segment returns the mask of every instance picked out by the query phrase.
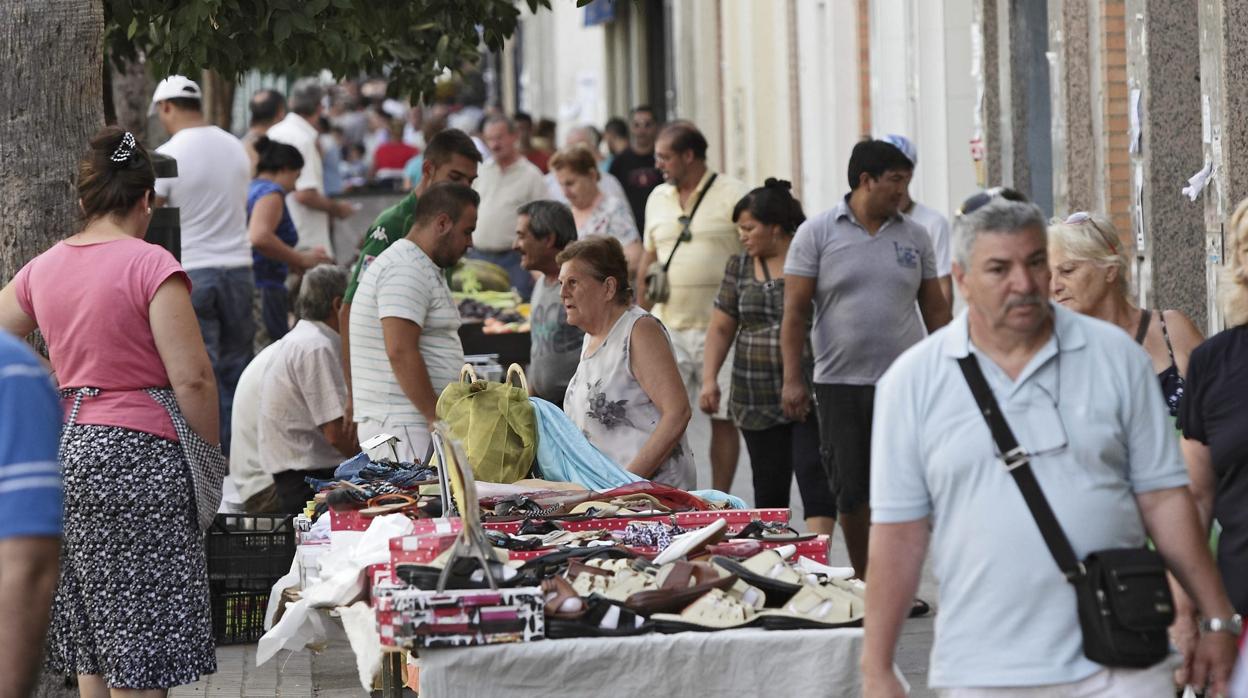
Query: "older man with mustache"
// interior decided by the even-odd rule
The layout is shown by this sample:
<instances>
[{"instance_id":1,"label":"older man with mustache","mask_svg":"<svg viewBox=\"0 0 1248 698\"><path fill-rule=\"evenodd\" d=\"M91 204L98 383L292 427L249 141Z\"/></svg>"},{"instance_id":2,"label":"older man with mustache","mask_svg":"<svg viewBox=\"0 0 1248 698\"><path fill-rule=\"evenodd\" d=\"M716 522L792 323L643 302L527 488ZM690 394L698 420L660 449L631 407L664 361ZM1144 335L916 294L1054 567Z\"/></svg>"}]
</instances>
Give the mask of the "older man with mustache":
<instances>
[{"instance_id":1,"label":"older man with mustache","mask_svg":"<svg viewBox=\"0 0 1248 698\"><path fill-rule=\"evenodd\" d=\"M1047 302L1049 279L1045 219L1037 207L1009 191L972 197L956 220L953 276L968 307L954 321L899 357L878 383L872 451L871 533L863 671L867 697L904 695L892 668L896 641L918 583L923 558L930 542L942 597L928 683L947 696L1174 696L1163 629L1169 601L1149 596L1127 598L1113 609L1140 617L1154 614L1162 631L1154 665L1130 669L1122 659L1096 651L1081 632L1074 588L1062 571L1095 569L1076 562L1105 549L1145 557L1146 536L1152 539L1166 566L1197 602L1207 626L1193 660L1192 683L1225 695L1239 626L1201 533L1182 460L1148 356L1120 329ZM1000 423L989 429L994 414L1008 423L1018 448L1002 437ZM1136 583L1128 577L1115 577L1119 586Z\"/></svg>"}]
</instances>

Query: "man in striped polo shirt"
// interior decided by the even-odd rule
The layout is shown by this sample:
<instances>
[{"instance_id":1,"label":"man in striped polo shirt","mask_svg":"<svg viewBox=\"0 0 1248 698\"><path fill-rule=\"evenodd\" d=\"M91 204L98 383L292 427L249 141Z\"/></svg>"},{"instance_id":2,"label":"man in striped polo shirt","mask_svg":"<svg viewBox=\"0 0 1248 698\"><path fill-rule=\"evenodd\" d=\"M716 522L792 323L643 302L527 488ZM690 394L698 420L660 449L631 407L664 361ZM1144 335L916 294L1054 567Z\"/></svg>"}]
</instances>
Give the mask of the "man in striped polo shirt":
<instances>
[{"instance_id":1,"label":"man in striped polo shirt","mask_svg":"<svg viewBox=\"0 0 1248 698\"><path fill-rule=\"evenodd\" d=\"M443 389L457 379L465 358L458 332L460 321L457 306L446 283L444 270L456 264L471 246L480 199L476 192L463 184L445 183L432 186L417 200L410 232L379 255L363 272L350 313L352 395L353 413L361 443L384 431L400 438L399 456L403 461L425 460L430 441L429 424L436 420L436 399Z\"/></svg>"},{"instance_id":2,"label":"man in striped polo shirt","mask_svg":"<svg viewBox=\"0 0 1248 698\"><path fill-rule=\"evenodd\" d=\"M16 338L0 330L0 434L0 616L4 621L0 626L0 696L22 696L31 694L43 648L51 602L57 583L62 517L62 486L57 452L62 418L60 403L48 375L31 351Z\"/></svg>"}]
</instances>

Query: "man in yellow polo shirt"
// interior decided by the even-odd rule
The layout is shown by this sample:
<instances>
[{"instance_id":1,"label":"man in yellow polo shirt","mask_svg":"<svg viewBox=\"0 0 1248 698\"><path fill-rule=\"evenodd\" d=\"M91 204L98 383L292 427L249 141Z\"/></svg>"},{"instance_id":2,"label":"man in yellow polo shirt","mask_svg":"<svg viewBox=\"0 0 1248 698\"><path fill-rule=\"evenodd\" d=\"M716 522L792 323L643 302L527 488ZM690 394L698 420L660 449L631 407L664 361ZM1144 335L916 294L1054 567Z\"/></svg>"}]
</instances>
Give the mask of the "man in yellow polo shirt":
<instances>
[{"instance_id":1,"label":"man in yellow polo shirt","mask_svg":"<svg viewBox=\"0 0 1248 698\"><path fill-rule=\"evenodd\" d=\"M637 282L637 300L645 306L646 271L652 262L672 260L668 269L670 295L667 301L649 308L669 330L692 406L700 392L705 339L716 295L729 259L743 252L732 214L736 203L749 191L744 184L733 178L709 171L706 161L707 141L697 127L689 121L674 121L662 129L655 146L656 165L666 180L651 192L645 208L644 255ZM730 491L739 455L739 434L727 414L728 400L721 400L719 413L713 414L710 450L713 489ZM731 352L720 371L719 385L729 385L733 360ZM689 218L689 234L676 249L676 241L682 236L684 216Z\"/></svg>"}]
</instances>

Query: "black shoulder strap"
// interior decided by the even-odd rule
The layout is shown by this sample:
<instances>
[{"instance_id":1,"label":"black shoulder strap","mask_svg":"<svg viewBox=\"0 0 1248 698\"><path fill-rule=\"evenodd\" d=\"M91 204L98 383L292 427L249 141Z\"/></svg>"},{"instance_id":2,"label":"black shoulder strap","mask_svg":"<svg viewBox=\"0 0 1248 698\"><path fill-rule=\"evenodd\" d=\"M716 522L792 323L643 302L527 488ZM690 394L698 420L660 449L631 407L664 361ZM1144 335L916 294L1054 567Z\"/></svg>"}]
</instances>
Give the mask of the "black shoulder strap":
<instances>
[{"instance_id":1,"label":"black shoulder strap","mask_svg":"<svg viewBox=\"0 0 1248 698\"><path fill-rule=\"evenodd\" d=\"M712 172L706 184L701 190L688 217L683 217L682 229L674 245L672 250L663 266L664 272L667 272L674 256L680 245L689 234L693 219L708 190L710 189L717 177L717 173Z\"/></svg>"},{"instance_id":2,"label":"black shoulder strap","mask_svg":"<svg viewBox=\"0 0 1248 698\"><path fill-rule=\"evenodd\" d=\"M1018 444L998 405L974 355L969 353L966 357L958 359L959 366L992 434L994 441L1004 457L1005 464L1020 490L1058 567L1069 577L1081 574L1081 565L1075 555L1069 541L1047 501L1030 467L1029 456Z\"/></svg>"},{"instance_id":3,"label":"black shoulder strap","mask_svg":"<svg viewBox=\"0 0 1248 698\"><path fill-rule=\"evenodd\" d=\"M1146 337L1151 318L1151 310L1147 309L1142 309L1141 315L1135 338L1136 343L1142 345ZM1164 333L1164 317L1162 320Z\"/></svg>"}]
</instances>

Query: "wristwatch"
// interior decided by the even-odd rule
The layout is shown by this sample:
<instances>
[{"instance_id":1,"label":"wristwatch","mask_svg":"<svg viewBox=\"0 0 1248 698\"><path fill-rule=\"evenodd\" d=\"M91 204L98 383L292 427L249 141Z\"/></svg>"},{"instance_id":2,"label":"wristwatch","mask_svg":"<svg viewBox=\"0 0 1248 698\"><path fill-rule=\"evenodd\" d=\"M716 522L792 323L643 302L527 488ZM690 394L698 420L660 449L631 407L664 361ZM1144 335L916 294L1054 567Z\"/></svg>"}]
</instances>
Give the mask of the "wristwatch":
<instances>
[{"instance_id":1,"label":"wristwatch","mask_svg":"<svg viewBox=\"0 0 1248 698\"><path fill-rule=\"evenodd\" d=\"M1226 632L1236 637L1240 636L1243 631L1243 621L1240 614L1234 614L1227 618L1214 618L1202 619L1200 626L1201 631L1207 633Z\"/></svg>"}]
</instances>

